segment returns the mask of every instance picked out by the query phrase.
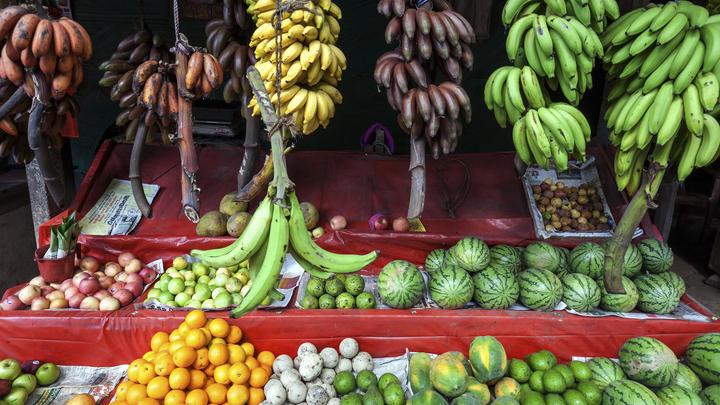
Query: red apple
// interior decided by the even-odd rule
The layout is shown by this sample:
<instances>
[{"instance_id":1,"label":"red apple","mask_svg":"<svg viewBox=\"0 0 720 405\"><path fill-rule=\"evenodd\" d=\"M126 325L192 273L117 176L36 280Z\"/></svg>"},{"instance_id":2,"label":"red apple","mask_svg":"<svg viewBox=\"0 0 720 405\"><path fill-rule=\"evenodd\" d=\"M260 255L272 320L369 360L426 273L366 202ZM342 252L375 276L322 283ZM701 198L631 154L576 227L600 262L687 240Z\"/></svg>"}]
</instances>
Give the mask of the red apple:
<instances>
[{"instance_id":1,"label":"red apple","mask_svg":"<svg viewBox=\"0 0 720 405\"><path fill-rule=\"evenodd\" d=\"M129 252L122 252L118 257L118 262L120 266L125 267L129 265L132 259L135 259L136 257L133 253Z\"/></svg>"},{"instance_id":2,"label":"red apple","mask_svg":"<svg viewBox=\"0 0 720 405\"><path fill-rule=\"evenodd\" d=\"M80 304L79 308L85 310L98 310L100 301L96 298L91 296L88 296L83 299Z\"/></svg>"},{"instance_id":3,"label":"red apple","mask_svg":"<svg viewBox=\"0 0 720 405\"><path fill-rule=\"evenodd\" d=\"M143 266L142 262L138 259L134 258L124 267L124 271L128 273L137 273L141 270Z\"/></svg>"},{"instance_id":4,"label":"red apple","mask_svg":"<svg viewBox=\"0 0 720 405\"><path fill-rule=\"evenodd\" d=\"M142 294L143 290L143 286L142 282L136 283L137 282L133 282L131 283L127 283L125 288L132 293L135 298L139 297Z\"/></svg>"},{"instance_id":5,"label":"red apple","mask_svg":"<svg viewBox=\"0 0 720 405\"><path fill-rule=\"evenodd\" d=\"M31 304L31 310L44 310L49 308L50 304L50 300L44 297L36 297Z\"/></svg>"},{"instance_id":6,"label":"red apple","mask_svg":"<svg viewBox=\"0 0 720 405\"><path fill-rule=\"evenodd\" d=\"M124 271L121 271L114 277L116 281L120 281L125 282L127 278L128 275L129 274Z\"/></svg>"},{"instance_id":7,"label":"red apple","mask_svg":"<svg viewBox=\"0 0 720 405\"><path fill-rule=\"evenodd\" d=\"M388 222L386 218L382 214L376 213L378 214L373 215L368 221L371 230L384 230L388 228Z\"/></svg>"},{"instance_id":8,"label":"red apple","mask_svg":"<svg viewBox=\"0 0 720 405\"><path fill-rule=\"evenodd\" d=\"M62 291L64 291L73 286L73 280L72 278L64 280L60 285L60 288L58 288Z\"/></svg>"},{"instance_id":9,"label":"red apple","mask_svg":"<svg viewBox=\"0 0 720 405\"><path fill-rule=\"evenodd\" d=\"M86 278L80 282L79 289L81 293L88 295L92 295L100 289L100 284L98 280L94 278Z\"/></svg>"},{"instance_id":10,"label":"red apple","mask_svg":"<svg viewBox=\"0 0 720 405\"><path fill-rule=\"evenodd\" d=\"M98 271L100 264L98 260L94 257L90 256L87 256L81 260L80 263L79 267L83 270L92 273L94 273Z\"/></svg>"},{"instance_id":11,"label":"red apple","mask_svg":"<svg viewBox=\"0 0 720 405\"><path fill-rule=\"evenodd\" d=\"M87 278L93 277L94 278L91 273L88 273L83 271L78 273L77 273L73 276L72 283L74 286L79 288L81 281Z\"/></svg>"},{"instance_id":12,"label":"red apple","mask_svg":"<svg viewBox=\"0 0 720 405\"><path fill-rule=\"evenodd\" d=\"M17 295L11 295L3 300L1 305L3 310L17 310L22 308L23 304L20 300Z\"/></svg>"},{"instance_id":13,"label":"red apple","mask_svg":"<svg viewBox=\"0 0 720 405\"><path fill-rule=\"evenodd\" d=\"M106 290L102 289L98 291L92 295L99 300L102 300L103 298L113 296Z\"/></svg>"},{"instance_id":14,"label":"red apple","mask_svg":"<svg viewBox=\"0 0 720 405\"><path fill-rule=\"evenodd\" d=\"M408 232L410 228L410 224L407 218L403 217L399 217L393 220L393 230L396 232Z\"/></svg>"},{"instance_id":15,"label":"red apple","mask_svg":"<svg viewBox=\"0 0 720 405\"><path fill-rule=\"evenodd\" d=\"M109 277L103 275L97 279L102 289L108 289L115 282L113 278Z\"/></svg>"},{"instance_id":16,"label":"red apple","mask_svg":"<svg viewBox=\"0 0 720 405\"><path fill-rule=\"evenodd\" d=\"M125 288L126 284L127 283L120 281L118 281L113 284L112 285L108 290L113 295L118 291Z\"/></svg>"},{"instance_id":17,"label":"red apple","mask_svg":"<svg viewBox=\"0 0 720 405\"><path fill-rule=\"evenodd\" d=\"M68 308L69 304L67 300L63 298L59 298L57 299L51 300L49 309L53 309Z\"/></svg>"},{"instance_id":18,"label":"red apple","mask_svg":"<svg viewBox=\"0 0 720 405\"><path fill-rule=\"evenodd\" d=\"M47 286L48 284L41 276L37 276L30 280L28 284L36 285L36 286L40 287Z\"/></svg>"},{"instance_id":19,"label":"red apple","mask_svg":"<svg viewBox=\"0 0 720 405\"><path fill-rule=\"evenodd\" d=\"M109 296L102 299L99 304L99 310L102 311L112 311L116 310L120 308L120 301L112 296Z\"/></svg>"},{"instance_id":20,"label":"red apple","mask_svg":"<svg viewBox=\"0 0 720 405\"><path fill-rule=\"evenodd\" d=\"M345 217L341 216L337 215L339 216L334 216L330 221L330 225L333 230L341 230L346 228L347 226L347 221Z\"/></svg>"},{"instance_id":21,"label":"red apple","mask_svg":"<svg viewBox=\"0 0 720 405\"><path fill-rule=\"evenodd\" d=\"M110 262L105 265L104 269L104 273L109 277L114 277L119 273L122 271L122 267L117 263L113 262Z\"/></svg>"},{"instance_id":22,"label":"red apple","mask_svg":"<svg viewBox=\"0 0 720 405\"><path fill-rule=\"evenodd\" d=\"M63 299L65 298L64 293L65 292L58 290L54 290L56 291L50 292L51 293L45 295L45 299L46 298L51 301L62 298Z\"/></svg>"},{"instance_id":23,"label":"red apple","mask_svg":"<svg viewBox=\"0 0 720 405\"><path fill-rule=\"evenodd\" d=\"M142 277L137 273L130 273L125 280L124 280L126 284L135 283L140 283L140 284L144 283L144 281Z\"/></svg>"},{"instance_id":24,"label":"red apple","mask_svg":"<svg viewBox=\"0 0 720 405\"><path fill-rule=\"evenodd\" d=\"M93 276L98 279L106 276L104 272L100 271L93 273Z\"/></svg>"},{"instance_id":25,"label":"red apple","mask_svg":"<svg viewBox=\"0 0 720 405\"><path fill-rule=\"evenodd\" d=\"M41 295L41 290L39 286L33 285L27 285L21 289L18 293L18 297L23 304L28 305L32 304L32 300Z\"/></svg>"},{"instance_id":26,"label":"red apple","mask_svg":"<svg viewBox=\"0 0 720 405\"><path fill-rule=\"evenodd\" d=\"M72 308L79 308L82 301L87 297L85 294L79 292L74 295L68 300L69 306Z\"/></svg>"},{"instance_id":27,"label":"red apple","mask_svg":"<svg viewBox=\"0 0 720 405\"><path fill-rule=\"evenodd\" d=\"M152 282L155 278L157 273L152 269L146 267L141 270L139 274L145 284L148 284Z\"/></svg>"},{"instance_id":28,"label":"red apple","mask_svg":"<svg viewBox=\"0 0 720 405\"><path fill-rule=\"evenodd\" d=\"M126 289L121 289L116 292L112 295L120 302L121 306L125 306L132 302L134 298L132 293Z\"/></svg>"},{"instance_id":29,"label":"red apple","mask_svg":"<svg viewBox=\"0 0 720 405\"><path fill-rule=\"evenodd\" d=\"M72 286L64 291L64 295L66 300L70 300L70 298L80 292L78 288L74 286Z\"/></svg>"},{"instance_id":30,"label":"red apple","mask_svg":"<svg viewBox=\"0 0 720 405\"><path fill-rule=\"evenodd\" d=\"M12 387L11 385L11 381L6 379L2 379L1 381L0 379L0 396L4 396L8 395L11 391Z\"/></svg>"}]
</instances>

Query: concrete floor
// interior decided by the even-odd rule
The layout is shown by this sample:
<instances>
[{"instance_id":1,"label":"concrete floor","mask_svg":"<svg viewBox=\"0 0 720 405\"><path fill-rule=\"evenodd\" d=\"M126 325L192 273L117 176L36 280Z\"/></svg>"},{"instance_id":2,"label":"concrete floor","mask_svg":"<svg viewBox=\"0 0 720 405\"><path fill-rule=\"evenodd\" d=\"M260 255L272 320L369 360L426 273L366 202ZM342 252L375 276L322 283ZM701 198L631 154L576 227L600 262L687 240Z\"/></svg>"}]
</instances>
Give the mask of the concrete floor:
<instances>
[{"instance_id":1,"label":"concrete floor","mask_svg":"<svg viewBox=\"0 0 720 405\"><path fill-rule=\"evenodd\" d=\"M676 256L672 270L679 274L685 281L687 288L687 293L705 306L715 314L720 314L720 290L709 286L703 283L705 276L699 272L696 268L680 257Z\"/></svg>"}]
</instances>

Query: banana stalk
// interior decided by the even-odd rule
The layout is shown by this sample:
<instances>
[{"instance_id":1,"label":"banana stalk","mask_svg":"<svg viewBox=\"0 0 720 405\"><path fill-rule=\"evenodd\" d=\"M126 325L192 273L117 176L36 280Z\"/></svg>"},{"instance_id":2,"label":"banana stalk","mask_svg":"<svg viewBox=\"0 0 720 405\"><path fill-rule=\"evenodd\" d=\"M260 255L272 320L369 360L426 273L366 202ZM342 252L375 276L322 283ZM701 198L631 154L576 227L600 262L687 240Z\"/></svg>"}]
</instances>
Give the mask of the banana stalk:
<instances>
[{"instance_id":1,"label":"banana stalk","mask_svg":"<svg viewBox=\"0 0 720 405\"><path fill-rule=\"evenodd\" d=\"M414 136L411 140L410 162L411 184L411 188L408 212L407 217L411 219L419 218L424 210L425 194L425 156L426 142L424 136Z\"/></svg>"},{"instance_id":2,"label":"banana stalk","mask_svg":"<svg viewBox=\"0 0 720 405\"><path fill-rule=\"evenodd\" d=\"M26 99L26 92L22 86L17 88L13 94L0 106L0 119L5 118L5 116L12 112L14 108L22 101Z\"/></svg>"},{"instance_id":3,"label":"banana stalk","mask_svg":"<svg viewBox=\"0 0 720 405\"><path fill-rule=\"evenodd\" d=\"M258 142L261 128L259 118L252 115L252 109L247 107L251 97L247 94L243 94L243 103L245 106L246 126L244 146L244 154L242 162L238 172L237 189L239 195L243 189L249 182L258 157Z\"/></svg>"},{"instance_id":4,"label":"banana stalk","mask_svg":"<svg viewBox=\"0 0 720 405\"><path fill-rule=\"evenodd\" d=\"M142 154L142 150L148 130L148 129L143 120L140 120L139 126L136 133L131 153L129 169L129 177L131 184L133 197L143 216L147 218L152 218L152 212L151 207L145 195L142 181L142 177L140 169L140 163Z\"/></svg>"}]
</instances>

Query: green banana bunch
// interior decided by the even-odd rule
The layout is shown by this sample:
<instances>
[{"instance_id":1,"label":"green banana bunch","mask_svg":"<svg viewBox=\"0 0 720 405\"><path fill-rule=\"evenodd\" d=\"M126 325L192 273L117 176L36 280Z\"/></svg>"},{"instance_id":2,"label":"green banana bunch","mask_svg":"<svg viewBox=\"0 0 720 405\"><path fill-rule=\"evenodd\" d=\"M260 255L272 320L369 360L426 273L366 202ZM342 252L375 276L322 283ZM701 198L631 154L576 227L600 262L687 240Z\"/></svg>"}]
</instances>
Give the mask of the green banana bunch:
<instances>
[{"instance_id":1,"label":"green banana bunch","mask_svg":"<svg viewBox=\"0 0 720 405\"><path fill-rule=\"evenodd\" d=\"M538 14L553 15L562 17L571 16L579 20L584 26L592 28L596 32L603 32L609 21L617 19L620 14L619 6L616 0L510 0L505 3L502 13L502 23L509 26L523 17L534 13Z\"/></svg>"},{"instance_id":2,"label":"green banana bunch","mask_svg":"<svg viewBox=\"0 0 720 405\"><path fill-rule=\"evenodd\" d=\"M547 105L548 101L547 91L538 79L534 70L528 66L521 67L505 66L499 68L490 75L484 89L484 100L489 110L493 111L497 120L501 127L506 128L508 120L513 126L529 108L538 109Z\"/></svg>"}]
</instances>

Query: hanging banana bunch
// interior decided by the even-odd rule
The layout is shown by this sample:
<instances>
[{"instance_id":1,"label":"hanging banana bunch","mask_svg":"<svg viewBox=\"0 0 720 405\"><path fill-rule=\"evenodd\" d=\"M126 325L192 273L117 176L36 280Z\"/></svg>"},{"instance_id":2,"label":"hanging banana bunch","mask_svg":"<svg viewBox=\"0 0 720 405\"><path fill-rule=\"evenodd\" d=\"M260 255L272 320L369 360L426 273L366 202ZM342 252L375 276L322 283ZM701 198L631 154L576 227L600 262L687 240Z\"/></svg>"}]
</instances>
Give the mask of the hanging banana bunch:
<instances>
[{"instance_id":1,"label":"hanging banana bunch","mask_svg":"<svg viewBox=\"0 0 720 405\"><path fill-rule=\"evenodd\" d=\"M502 14L502 21L504 25L509 26L520 19L530 14L563 16L571 16L577 19L584 25L591 28L598 33L602 33L608 25L610 20L614 20L618 18L620 14L619 6L615 0L589 0L585 1L579 0L509 0L504 6Z\"/></svg>"},{"instance_id":2,"label":"hanging banana bunch","mask_svg":"<svg viewBox=\"0 0 720 405\"><path fill-rule=\"evenodd\" d=\"M615 158L615 171L618 188L633 195L641 185L647 162L658 168L664 168L670 163L676 163L679 181L685 180L695 168L703 167L715 161L720 153L720 126L714 116L718 111L720 60L720 16L709 17L707 9L683 0L660 5L651 4L623 15L604 32L602 42L608 47L604 60L606 65L610 87L608 96L609 106L604 116L610 132L610 141L618 148Z\"/></svg>"}]
</instances>

